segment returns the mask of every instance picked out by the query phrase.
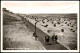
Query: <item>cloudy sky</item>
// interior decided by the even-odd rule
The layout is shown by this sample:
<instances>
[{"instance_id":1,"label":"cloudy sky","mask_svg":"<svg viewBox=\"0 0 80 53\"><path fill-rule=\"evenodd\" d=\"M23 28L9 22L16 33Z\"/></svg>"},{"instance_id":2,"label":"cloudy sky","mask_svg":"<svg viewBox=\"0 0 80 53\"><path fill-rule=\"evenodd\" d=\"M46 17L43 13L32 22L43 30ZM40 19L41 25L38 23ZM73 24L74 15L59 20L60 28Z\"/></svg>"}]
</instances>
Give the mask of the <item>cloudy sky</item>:
<instances>
[{"instance_id":1,"label":"cloudy sky","mask_svg":"<svg viewBox=\"0 0 80 53\"><path fill-rule=\"evenodd\" d=\"M77 1L1 1L2 7L2 8L5 7L9 10L15 13L78 13L79 11L79 2Z\"/></svg>"}]
</instances>

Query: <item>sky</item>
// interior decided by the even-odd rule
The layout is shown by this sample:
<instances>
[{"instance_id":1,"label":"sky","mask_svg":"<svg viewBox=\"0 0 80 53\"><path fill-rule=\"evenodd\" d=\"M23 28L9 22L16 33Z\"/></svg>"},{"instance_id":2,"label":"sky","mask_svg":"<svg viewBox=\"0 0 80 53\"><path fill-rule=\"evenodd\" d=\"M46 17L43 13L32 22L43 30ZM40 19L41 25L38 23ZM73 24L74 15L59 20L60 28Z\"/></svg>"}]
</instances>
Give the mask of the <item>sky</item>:
<instances>
[{"instance_id":1,"label":"sky","mask_svg":"<svg viewBox=\"0 0 80 53\"><path fill-rule=\"evenodd\" d=\"M37 13L78 13L79 11L79 2L77 1L1 1L1 7L3 8L4 7L13 12L16 13L30 14Z\"/></svg>"}]
</instances>

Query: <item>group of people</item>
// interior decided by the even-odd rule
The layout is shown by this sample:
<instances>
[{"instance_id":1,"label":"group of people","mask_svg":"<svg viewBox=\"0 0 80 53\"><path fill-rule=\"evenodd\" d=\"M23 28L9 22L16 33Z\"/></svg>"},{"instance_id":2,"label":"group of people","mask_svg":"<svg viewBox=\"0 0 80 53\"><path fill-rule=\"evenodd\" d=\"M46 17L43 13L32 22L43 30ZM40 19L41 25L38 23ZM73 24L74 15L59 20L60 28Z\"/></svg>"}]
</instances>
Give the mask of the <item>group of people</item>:
<instances>
[{"instance_id":1,"label":"group of people","mask_svg":"<svg viewBox=\"0 0 80 53\"><path fill-rule=\"evenodd\" d=\"M54 34L53 34L51 38L52 42L52 44L57 43L58 36ZM49 36L45 36L44 40L45 44L49 44L50 42L50 37Z\"/></svg>"},{"instance_id":2,"label":"group of people","mask_svg":"<svg viewBox=\"0 0 80 53\"><path fill-rule=\"evenodd\" d=\"M52 44L57 43L58 36L54 34L53 34L51 38L52 42ZM44 40L45 44L49 44L50 42L50 36L46 35L48 36L45 36ZM33 35L35 38L35 40L38 40L38 37L34 31Z\"/></svg>"}]
</instances>

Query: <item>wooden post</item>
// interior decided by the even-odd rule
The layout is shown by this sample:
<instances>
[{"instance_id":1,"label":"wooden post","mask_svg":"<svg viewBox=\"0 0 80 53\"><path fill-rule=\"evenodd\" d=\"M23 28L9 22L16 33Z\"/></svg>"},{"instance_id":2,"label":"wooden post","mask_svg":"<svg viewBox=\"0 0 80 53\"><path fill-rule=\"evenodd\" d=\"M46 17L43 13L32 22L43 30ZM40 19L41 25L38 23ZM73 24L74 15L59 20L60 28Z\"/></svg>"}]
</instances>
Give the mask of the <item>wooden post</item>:
<instances>
[{"instance_id":1,"label":"wooden post","mask_svg":"<svg viewBox=\"0 0 80 53\"><path fill-rule=\"evenodd\" d=\"M35 24L35 35L36 33L36 22Z\"/></svg>"}]
</instances>

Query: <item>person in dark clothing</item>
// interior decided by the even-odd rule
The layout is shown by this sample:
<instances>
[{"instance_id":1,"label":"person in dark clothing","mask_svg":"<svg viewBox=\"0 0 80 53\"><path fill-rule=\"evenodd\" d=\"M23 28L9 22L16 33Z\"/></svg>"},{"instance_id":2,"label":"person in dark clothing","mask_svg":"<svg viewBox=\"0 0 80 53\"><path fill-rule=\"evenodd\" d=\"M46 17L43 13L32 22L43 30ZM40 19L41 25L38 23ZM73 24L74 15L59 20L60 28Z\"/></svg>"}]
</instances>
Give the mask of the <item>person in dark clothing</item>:
<instances>
[{"instance_id":1,"label":"person in dark clothing","mask_svg":"<svg viewBox=\"0 0 80 53\"><path fill-rule=\"evenodd\" d=\"M35 40L37 40L37 36L38 37L34 31L33 35L35 38Z\"/></svg>"},{"instance_id":2,"label":"person in dark clothing","mask_svg":"<svg viewBox=\"0 0 80 53\"><path fill-rule=\"evenodd\" d=\"M35 37L35 32L33 32L33 36Z\"/></svg>"},{"instance_id":3,"label":"person in dark clothing","mask_svg":"<svg viewBox=\"0 0 80 53\"><path fill-rule=\"evenodd\" d=\"M55 41L57 44L57 39L58 39L57 35L55 35Z\"/></svg>"},{"instance_id":4,"label":"person in dark clothing","mask_svg":"<svg viewBox=\"0 0 80 53\"><path fill-rule=\"evenodd\" d=\"M55 41L55 33L52 37L53 44Z\"/></svg>"},{"instance_id":5,"label":"person in dark clothing","mask_svg":"<svg viewBox=\"0 0 80 53\"><path fill-rule=\"evenodd\" d=\"M46 45L47 43L48 45L49 40L49 36L45 36L45 41L44 39Z\"/></svg>"}]
</instances>

